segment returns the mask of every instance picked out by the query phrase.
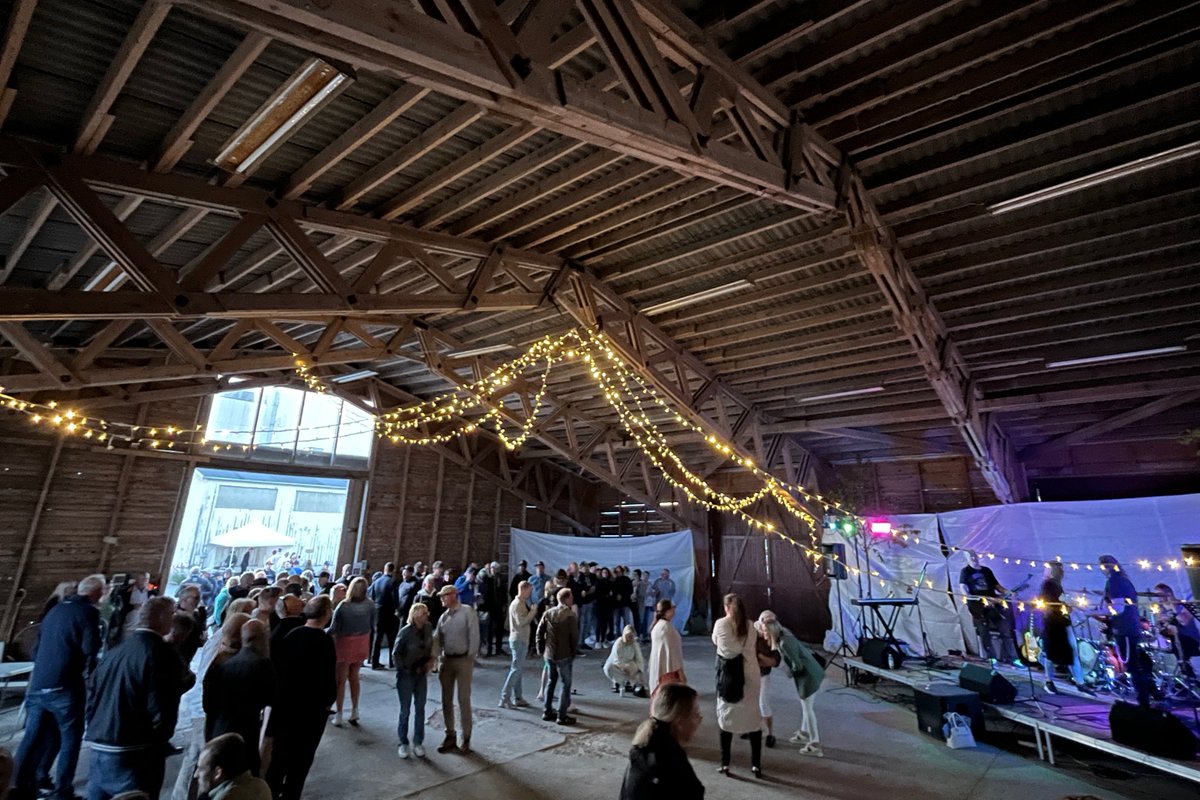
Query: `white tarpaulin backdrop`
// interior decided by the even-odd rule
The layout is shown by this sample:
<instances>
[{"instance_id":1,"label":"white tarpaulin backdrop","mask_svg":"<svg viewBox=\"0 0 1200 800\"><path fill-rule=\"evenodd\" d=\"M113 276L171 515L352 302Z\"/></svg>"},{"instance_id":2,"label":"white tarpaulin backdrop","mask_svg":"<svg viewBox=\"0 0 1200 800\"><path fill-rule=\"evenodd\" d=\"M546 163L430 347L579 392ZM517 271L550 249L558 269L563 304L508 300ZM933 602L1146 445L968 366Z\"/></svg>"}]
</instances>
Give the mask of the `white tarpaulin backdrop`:
<instances>
[{"instance_id":1,"label":"white tarpaulin backdrop","mask_svg":"<svg viewBox=\"0 0 1200 800\"><path fill-rule=\"evenodd\" d=\"M534 532L512 527L509 560L510 574L515 574L518 561L526 560L531 569L539 560L544 562L549 576L573 561L594 561L603 566L627 565L631 568L650 572L653 581L664 568L669 569L677 590L675 597L677 608L673 623L681 632L691 613L695 573L693 536L689 529L672 533L638 537L610 538L576 537Z\"/></svg>"},{"instance_id":2,"label":"white tarpaulin backdrop","mask_svg":"<svg viewBox=\"0 0 1200 800\"><path fill-rule=\"evenodd\" d=\"M935 514L884 516L896 528L904 526L917 534L908 540L888 537L872 537L869 533L858 537L848 537L839 532L825 530L823 542L845 544L847 565L863 571L861 577L850 575L843 581L832 583L829 600L833 627L826 635L824 645L830 652L838 650L843 629L847 645L854 651L863 635L860 625L865 627L869 636L873 624L877 635L885 634L868 610L862 610L850 601L861 596L880 598L912 596L913 586L925 569L925 581L919 593L920 615L915 606L901 607L895 625L896 637L907 643L911 652L924 654L920 622L923 618L931 649L936 653L963 648L962 629L947 593L946 560L942 553ZM864 543L869 543L870 570L880 573L878 578L869 578ZM884 616L891 614L888 608L882 608ZM839 608L838 583L841 591ZM839 628L839 612L843 621Z\"/></svg>"},{"instance_id":3,"label":"white tarpaulin backdrop","mask_svg":"<svg viewBox=\"0 0 1200 800\"><path fill-rule=\"evenodd\" d=\"M1148 591L1158 582L1170 583L1181 598L1191 595L1186 572L1163 565L1167 559L1180 559L1180 545L1200 543L1200 494L1098 501L1029 503L975 508L930 515L888 516L894 526L907 525L921 530L921 546L873 545L870 566L884 577L912 582L928 559L927 578L934 581L934 589L922 588L921 610L932 650L941 655L964 644L977 653L976 639L968 612L961 603L951 603L945 587L957 592L958 576L967 559L960 551L943 558L939 544L996 554L996 559L981 558L1002 584L1012 589L1029 581L1020 598L1031 599L1040 587L1043 569L1040 562L1061 558L1067 566L1064 589L1072 596L1103 589L1105 579L1095 566L1098 555L1111 553L1126 567L1138 591ZM859 583L853 576L842 582L842 609L838 605L836 586L829 596L834 628L826 634L826 647L835 650L839 643L838 614L842 612L847 642L854 649L858 636L859 609L849 599L857 595ZM897 625L897 637L907 642L915 653L923 650L915 611L903 610ZM855 556L855 541L826 530L824 541L846 543L849 565L865 569L861 539ZM876 578L868 596L881 597L901 594L905 588L896 584L881 585ZM1155 565L1145 570L1137 564L1140 559L1151 559ZM1030 567L1028 559L1036 559L1039 563Z\"/></svg>"}]
</instances>

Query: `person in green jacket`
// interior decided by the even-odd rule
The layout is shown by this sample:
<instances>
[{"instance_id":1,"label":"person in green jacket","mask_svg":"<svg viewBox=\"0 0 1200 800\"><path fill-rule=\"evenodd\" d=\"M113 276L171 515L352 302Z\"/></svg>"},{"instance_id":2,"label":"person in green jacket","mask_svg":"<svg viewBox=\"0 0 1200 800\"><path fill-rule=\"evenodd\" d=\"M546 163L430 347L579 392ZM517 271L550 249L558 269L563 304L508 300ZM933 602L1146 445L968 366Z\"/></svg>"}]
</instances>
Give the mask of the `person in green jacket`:
<instances>
[{"instance_id":1,"label":"person in green jacket","mask_svg":"<svg viewBox=\"0 0 1200 800\"><path fill-rule=\"evenodd\" d=\"M798 639L792 632L780 625L774 612L767 610L761 613L758 622L760 629L764 631L772 648L780 653L783 663L794 682L801 701L802 716L800 728L790 737L789 742L802 745L799 753L819 757L824 755L820 744L814 705L816 693L821 687L825 674L825 669L807 646Z\"/></svg>"}]
</instances>

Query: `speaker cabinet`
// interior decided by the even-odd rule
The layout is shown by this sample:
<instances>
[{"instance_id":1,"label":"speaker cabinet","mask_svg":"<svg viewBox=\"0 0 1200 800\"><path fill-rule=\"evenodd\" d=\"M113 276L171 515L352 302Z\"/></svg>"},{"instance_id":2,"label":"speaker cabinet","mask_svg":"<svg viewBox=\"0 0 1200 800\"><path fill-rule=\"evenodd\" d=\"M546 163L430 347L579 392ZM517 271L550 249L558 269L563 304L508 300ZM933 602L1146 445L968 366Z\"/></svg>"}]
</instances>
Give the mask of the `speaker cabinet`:
<instances>
[{"instance_id":1,"label":"speaker cabinet","mask_svg":"<svg viewBox=\"0 0 1200 800\"><path fill-rule=\"evenodd\" d=\"M898 669L903 662L904 654L896 645L884 639L872 638L860 641L858 654L866 664L886 669Z\"/></svg>"},{"instance_id":2,"label":"speaker cabinet","mask_svg":"<svg viewBox=\"0 0 1200 800\"><path fill-rule=\"evenodd\" d=\"M846 545L838 543L823 544L819 545L823 556L823 567L825 575L834 580L845 580L848 576L846 564Z\"/></svg>"},{"instance_id":3,"label":"speaker cabinet","mask_svg":"<svg viewBox=\"0 0 1200 800\"><path fill-rule=\"evenodd\" d=\"M914 692L918 726L921 731L940 740L944 739L942 729L945 722L944 714L957 713L971 720L971 728L977 739L984 734L984 721L981 701L979 695L950 683L934 683L924 687L915 687Z\"/></svg>"},{"instance_id":4,"label":"speaker cabinet","mask_svg":"<svg viewBox=\"0 0 1200 800\"><path fill-rule=\"evenodd\" d=\"M1198 744L1197 739L1182 721L1170 713L1159 709L1144 708L1131 704L1118 702L1110 710L1109 721L1113 741L1152 754L1172 759L1191 760L1196 757Z\"/></svg>"},{"instance_id":5,"label":"speaker cabinet","mask_svg":"<svg viewBox=\"0 0 1200 800\"><path fill-rule=\"evenodd\" d=\"M1006 705L1011 704L1016 700L1017 691L1014 685L991 668L977 665L964 665L960 672L959 679L959 687L978 693L984 701L998 705Z\"/></svg>"}]
</instances>

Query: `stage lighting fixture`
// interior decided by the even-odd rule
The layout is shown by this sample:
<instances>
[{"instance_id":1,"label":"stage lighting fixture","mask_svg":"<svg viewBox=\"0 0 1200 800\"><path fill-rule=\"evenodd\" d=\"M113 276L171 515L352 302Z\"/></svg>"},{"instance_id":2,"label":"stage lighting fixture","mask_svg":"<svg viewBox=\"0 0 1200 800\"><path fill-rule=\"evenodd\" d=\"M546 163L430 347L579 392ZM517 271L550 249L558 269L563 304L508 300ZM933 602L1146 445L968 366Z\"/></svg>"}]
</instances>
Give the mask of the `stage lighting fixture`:
<instances>
[{"instance_id":1,"label":"stage lighting fixture","mask_svg":"<svg viewBox=\"0 0 1200 800\"><path fill-rule=\"evenodd\" d=\"M880 536L890 535L892 531L892 526L891 522L884 520L872 520L870 523L870 531L873 535Z\"/></svg>"}]
</instances>

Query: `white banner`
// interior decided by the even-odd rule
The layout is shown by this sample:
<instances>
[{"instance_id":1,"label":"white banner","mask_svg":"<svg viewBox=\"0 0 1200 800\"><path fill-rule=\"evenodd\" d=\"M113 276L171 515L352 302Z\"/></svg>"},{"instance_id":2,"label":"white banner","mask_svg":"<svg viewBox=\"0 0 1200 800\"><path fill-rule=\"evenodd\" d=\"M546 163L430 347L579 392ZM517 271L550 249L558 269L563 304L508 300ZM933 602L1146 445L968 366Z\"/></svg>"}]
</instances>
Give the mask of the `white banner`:
<instances>
[{"instance_id":1,"label":"white banner","mask_svg":"<svg viewBox=\"0 0 1200 800\"><path fill-rule=\"evenodd\" d=\"M552 576L559 569L565 569L570 562L593 561L603 566L623 565L649 572L651 580L657 579L664 568L668 569L676 587L675 601L677 608L673 623L681 632L691 613L695 575L693 536L690 530L649 536L612 538L578 537L534 532L512 527L509 560L510 574L515 574L518 561L526 560L531 570L538 560L545 562L547 574Z\"/></svg>"}]
</instances>

